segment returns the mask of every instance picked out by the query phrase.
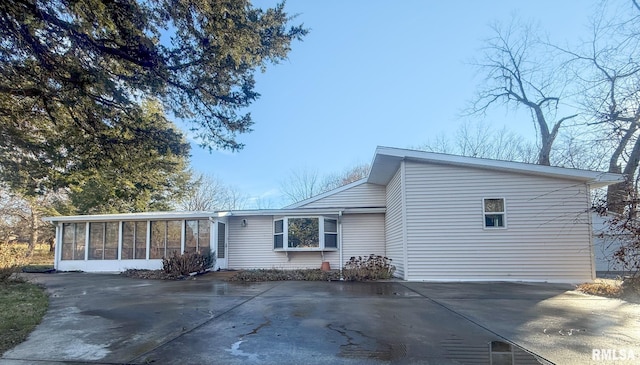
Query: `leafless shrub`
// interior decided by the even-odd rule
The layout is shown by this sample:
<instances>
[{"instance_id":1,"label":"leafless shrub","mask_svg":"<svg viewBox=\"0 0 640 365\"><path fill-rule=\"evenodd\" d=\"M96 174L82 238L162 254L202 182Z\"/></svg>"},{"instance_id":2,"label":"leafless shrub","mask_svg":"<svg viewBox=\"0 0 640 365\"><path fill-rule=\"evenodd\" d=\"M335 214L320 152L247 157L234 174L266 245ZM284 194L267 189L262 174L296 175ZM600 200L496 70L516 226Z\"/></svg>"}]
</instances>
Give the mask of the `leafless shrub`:
<instances>
[{"instance_id":1,"label":"leafless shrub","mask_svg":"<svg viewBox=\"0 0 640 365\"><path fill-rule=\"evenodd\" d=\"M344 266L343 273L344 280L351 281L365 281L372 280L389 279L392 277L396 267L391 264L392 259L378 255L372 254L367 257L357 256L359 257L351 257Z\"/></svg>"},{"instance_id":2,"label":"leafless shrub","mask_svg":"<svg viewBox=\"0 0 640 365\"><path fill-rule=\"evenodd\" d=\"M205 271L213 265L213 257L209 254L202 254L198 252L179 254L175 251L167 258L162 258L163 266L163 271L168 274L176 277L188 275L191 273L200 273Z\"/></svg>"},{"instance_id":3,"label":"leafless shrub","mask_svg":"<svg viewBox=\"0 0 640 365\"><path fill-rule=\"evenodd\" d=\"M269 269L259 269L255 270L251 270L239 271L228 279L230 281L252 282L271 281L324 281L339 280L340 276L339 271L322 271L318 269L301 269L291 270Z\"/></svg>"}]
</instances>

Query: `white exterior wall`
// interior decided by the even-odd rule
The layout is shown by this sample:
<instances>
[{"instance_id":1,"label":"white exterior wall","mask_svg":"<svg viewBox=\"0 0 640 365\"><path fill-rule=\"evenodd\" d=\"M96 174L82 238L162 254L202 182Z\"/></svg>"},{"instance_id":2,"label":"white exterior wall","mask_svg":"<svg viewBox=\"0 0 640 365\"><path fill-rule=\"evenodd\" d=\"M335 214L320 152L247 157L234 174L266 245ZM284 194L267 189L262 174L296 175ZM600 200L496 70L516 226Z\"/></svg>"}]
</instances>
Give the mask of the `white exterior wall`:
<instances>
[{"instance_id":1,"label":"white exterior wall","mask_svg":"<svg viewBox=\"0 0 640 365\"><path fill-rule=\"evenodd\" d=\"M408 280L504 280L527 281L580 282L592 280L592 260L590 244L589 205L588 190L585 184L550 178L451 166L406 162L405 167L407 256ZM482 198L505 198L507 229L484 229Z\"/></svg>"},{"instance_id":2,"label":"white exterior wall","mask_svg":"<svg viewBox=\"0 0 640 365\"><path fill-rule=\"evenodd\" d=\"M302 206L300 207L309 208L332 208L336 207L340 208L381 207L385 207L385 187L378 185L367 183L362 184L315 201Z\"/></svg>"},{"instance_id":3,"label":"white exterior wall","mask_svg":"<svg viewBox=\"0 0 640 365\"><path fill-rule=\"evenodd\" d=\"M251 216L241 217L229 217L228 258L228 268L233 269L297 269L302 268L319 269L323 260L323 254L319 252L290 251L284 252L273 250L273 216ZM367 256L372 253L380 255L385 255L384 230L384 214L351 214L342 216L342 232L343 258L345 262L352 256ZM329 261L332 269L340 269L344 263L340 263L339 251L325 251L324 256L324 261ZM241 226L242 219L246 219L247 223L246 227Z\"/></svg>"},{"instance_id":4,"label":"white exterior wall","mask_svg":"<svg viewBox=\"0 0 640 365\"><path fill-rule=\"evenodd\" d=\"M402 168L400 168L386 187L386 210L384 228L385 226L386 256L392 259L392 263L396 267L395 276L405 279L404 232L403 216L404 206L404 200L402 186Z\"/></svg>"},{"instance_id":5,"label":"white exterior wall","mask_svg":"<svg viewBox=\"0 0 640 365\"><path fill-rule=\"evenodd\" d=\"M122 272L128 269L136 269L157 270L162 269L162 259L152 259L148 260L142 259L132 259L130 260L59 260L55 266L56 270L61 271L73 271L96 272Z\"/></svg>"},{"instance_id":6,"label":"white exterior wall","mask_svg":"<svg viewBox=\"0 0 640 365\"><path fill-rule=\"evenodd\" d=\"M303 268L320 269L323 259L322 252L278 252L273 250L273 216L231 216L228 222L228 269L299 269ZM336 251L324 252L324 260L330 262L331 268L339 268L339 253ZM244 218L248 224L242 228L241 223Z\"/></svg>"},{"instance_id":7,"label":"white exterior wall","mask_svg":"<svg viewBox=\"0 0 640 365\"><path fill-rule=\"evenodd\" d=\"M384 256L386 255L385 244L384 221L385 223L385 214L349 214L342 217L343 234L342 238L343 246L343 264L348 261L351 257L363 256L364 257L373 254ZM332 265L332 268L339 268Z\"/></svg>"}]
</instances>

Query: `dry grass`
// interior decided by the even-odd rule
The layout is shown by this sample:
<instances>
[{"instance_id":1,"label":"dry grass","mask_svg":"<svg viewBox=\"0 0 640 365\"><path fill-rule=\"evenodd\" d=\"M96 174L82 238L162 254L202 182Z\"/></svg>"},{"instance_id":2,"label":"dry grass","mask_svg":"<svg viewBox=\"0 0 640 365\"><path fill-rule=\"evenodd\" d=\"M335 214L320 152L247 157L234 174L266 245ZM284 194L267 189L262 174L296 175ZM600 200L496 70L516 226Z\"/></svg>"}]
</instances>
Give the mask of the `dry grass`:
<instances>
[{"instance_id":1,"label":"dry grass","mask_svg":"<svg viewBox=\"0 0 640 365\"><path fill-rule=\"evenodd\" d=\"M577 290L587 294L600 296L613 298L617 298L621 297L623 292L622 287L622 280L606 279L596 279L596 281L589 283L584 283L577 286Z\"/></svg>"},{"instance_id":2,"label":"dry grass","mask_svg":"<svg viewBox=\"0 0 640 365\"><path fill-rule=\"evenodd\" d=\"M613 298L620 298L630 302L640 303L640 277L632 278L628 277L623 280L621 279L596 279L594 282L581 284L577 286L577 290L587 294Z\"/></svg>"},{"instance_id":3,"label":"dry grass","mask_svg":"<svg viewBox=\"0 0 640 365\"><path fill-rule=\"evenodd\" d=\"M32 255L28 260L28 265L39 266L48 266L53 267L54 263L54 252L49 252L49 244L37 244ZM26 243L24 246L26 247Z\"/></svg>"}]
</instances>

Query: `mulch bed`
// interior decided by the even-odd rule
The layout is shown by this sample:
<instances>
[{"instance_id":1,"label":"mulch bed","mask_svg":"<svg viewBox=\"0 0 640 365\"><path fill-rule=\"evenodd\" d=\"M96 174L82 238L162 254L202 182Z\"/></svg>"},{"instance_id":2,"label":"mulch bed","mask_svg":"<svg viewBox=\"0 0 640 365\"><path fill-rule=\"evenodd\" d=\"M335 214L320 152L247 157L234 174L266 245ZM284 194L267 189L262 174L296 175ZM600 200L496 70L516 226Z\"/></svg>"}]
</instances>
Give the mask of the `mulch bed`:
<instances>
[{"instance_id":1,"label":"mulch bed","mask_svg":"<svg viewBox=\"0 0 640 365\"><path fill-rule=\"evenodd\" d=\"M122 276L133 278L147 279L158 280L182 280L187 279L191 277L191 275L180 275L178 276L164 272L163 270L153 270L133 269L129 269L119 274Z\"/></svg>"}]
</instances>

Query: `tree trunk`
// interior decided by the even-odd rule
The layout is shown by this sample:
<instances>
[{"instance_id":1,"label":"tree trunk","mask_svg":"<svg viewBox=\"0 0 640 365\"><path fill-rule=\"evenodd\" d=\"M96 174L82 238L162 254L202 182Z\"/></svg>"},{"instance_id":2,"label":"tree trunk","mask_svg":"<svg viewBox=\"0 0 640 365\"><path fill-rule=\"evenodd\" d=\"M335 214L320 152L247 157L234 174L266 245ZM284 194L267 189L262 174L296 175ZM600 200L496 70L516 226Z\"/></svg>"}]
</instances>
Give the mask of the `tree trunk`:
<instances>
[{"instance_id":1,"label":"tree trunk","mask_svg":"<svg viewBox=\"0 0 640 365\"><path fill-rule=\"evenodd\" d=\"M37 244L38 236L38 221L39 217L32 205L31 209L31 213L29 217L30 219L29 225L30 229L30 237L28 245L27 253L27 257L31 257L35 249L35 245Z\"/></svg>"},{"instance_id":2,"label":"tree trunk","mask_svg":"<svg viewBox=\"0 0 640 365\"><path fill-rule=\"evenodd\" d=\"M630 176L626 176L628 181L608 186L607 191L607 208L609 211L621 214L624 210L630 189L632 188ZM631 124L614 151L609 162L608 172L615 173L623 173L619 161L620 157L631 139L637 130L636 123ZM633 151L637 150L638 141L637 140ZM631 158L629 162L633 161ZM635 171L635 167L632 171Z\"/></svg>"},{"instance_id":3,"label":"tree trunk","mask_svg":"<svg viewBox=\"0 0 640 365\"><path fill-rule=\"evenodd\" d=\"M629 156L628 161L623 171L620 171L619 165L610 163L610 172L622 173L625 177L626 181L609 186L607 192L607 206L609 211L617 213L623 213L625 208L628 204L630 194L634 188L633 183L633 178L640 165L640 137L635 142L632 150ZM630 214L635 214L635 212L630 212Z\"/></svg>"},{"instance_id":4,"label":"tree trunk","mask_svg":"<svg viewBox=\"0 0 640 365\"><path fill-rule=\"evenodd\" d=\"M554 133L550 133L549 128L541 108L538 104L530 103L530 107L534 110L537 123L540 130L541 144L541 148L539 154L538 160L538 164L541 165L550 166L550 157L552 145L555 139L556 133L557 135L557 131L554 127Z\"/></svg>"},{"instance_id":5,"label":"tree trunk","mask_svg":"<svg viewBox=\"0 0 640 365\"><path fill-rule=\"evenodd\" d=\"M542 145L540 151L538 160L538 164L541 165L550 166L550 154L551 152L552 142L546 141L543 139L542 141Z\"/></svg>"}]
</instances>

